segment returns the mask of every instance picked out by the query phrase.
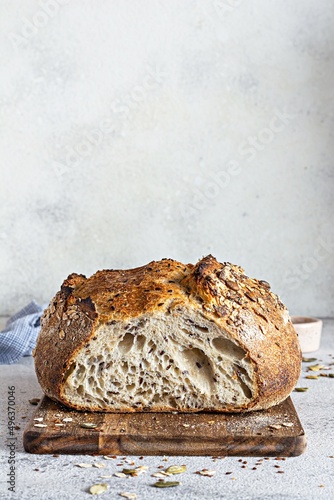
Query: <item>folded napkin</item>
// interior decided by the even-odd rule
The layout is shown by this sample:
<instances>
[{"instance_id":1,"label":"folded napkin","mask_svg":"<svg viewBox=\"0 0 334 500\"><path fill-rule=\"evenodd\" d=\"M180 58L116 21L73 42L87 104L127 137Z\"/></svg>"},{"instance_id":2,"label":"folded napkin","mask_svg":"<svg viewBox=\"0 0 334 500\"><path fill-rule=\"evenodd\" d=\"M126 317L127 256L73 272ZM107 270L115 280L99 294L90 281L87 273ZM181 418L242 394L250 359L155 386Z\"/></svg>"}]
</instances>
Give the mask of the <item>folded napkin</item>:
<instances>
[{"instance_id":1,"label":"folded napkin","mask_svg":"<svg viewBox=\"0 0 334 500\"><path fill-rule=\"evenodd\" d=\"M11 364L16 362L23 356L31 355L32 351L35 347L37 338L40 330L40 319L47 304L39 305L34 301L32 301L7 321L6 326L0 333L0 364Z\"/></svg>"}]
</instances>

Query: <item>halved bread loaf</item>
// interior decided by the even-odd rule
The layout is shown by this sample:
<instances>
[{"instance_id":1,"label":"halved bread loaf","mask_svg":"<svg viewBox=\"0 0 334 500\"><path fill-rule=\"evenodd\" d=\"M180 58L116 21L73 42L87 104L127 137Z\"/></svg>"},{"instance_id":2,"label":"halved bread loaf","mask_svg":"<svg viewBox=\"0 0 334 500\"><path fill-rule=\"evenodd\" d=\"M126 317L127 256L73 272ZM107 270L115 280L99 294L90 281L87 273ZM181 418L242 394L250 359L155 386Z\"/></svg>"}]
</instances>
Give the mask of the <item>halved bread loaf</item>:
<instances>
[{"instance_id":1,"label":"halved bread loaf","mask_svg":"<svg viewBox=\"0 0 334 500\"><path fill-rule=\"evenodd\" d=\"M211 411L234 412L264 409L279 403L289 395L299 377L301 356L298 340L287 311L267 282L248 278L240 267L228 263L220 264L211 256L207 256L195 265L187 265L168 259L130 270L101 270L88 279L81 275L73 274L69 276L45 312L35 352L35 365L38 379L44 391L49 397L70 407L82 410L116 412L147 411Z\"/></svg>"}]
</instances>

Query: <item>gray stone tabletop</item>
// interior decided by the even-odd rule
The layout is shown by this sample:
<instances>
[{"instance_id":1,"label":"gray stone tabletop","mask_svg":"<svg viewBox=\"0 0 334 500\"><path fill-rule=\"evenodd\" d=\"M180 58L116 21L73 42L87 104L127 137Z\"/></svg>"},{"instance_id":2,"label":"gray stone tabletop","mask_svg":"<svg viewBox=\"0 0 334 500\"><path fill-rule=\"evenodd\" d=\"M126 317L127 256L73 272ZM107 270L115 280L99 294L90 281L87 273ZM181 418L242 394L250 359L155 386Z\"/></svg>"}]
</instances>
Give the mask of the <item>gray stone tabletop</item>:
<instances>
[{"instance_id":1,"label":"gray stone tabletop","mask_svg":"<svg viewBox=\"0 0 334 500\"><path fill-rule=\"evenodd\" d=\"M29 399L41 397L42 393L35 376L32 357L25 357L18 364L0 366L1 431L0 438L0 499L40 500L45 499L90 499L89 487L97 483L106 483L109 489L98 498L123 498L119 495L124 492L135 493L139 500L152 499L177 499L188 500L205 499L299 499L334 499L334 378L326 376L314 380L305 378L307 363L303 363L303 371L298 386L309 388L307 392L293 392L292 397L307 437L308 446L306 452L298 457L282 459L273 458L237 457L216 458L206 457L126 457L108 460L95 456L71 456L33 455L25 452L22 443L22 435L26 424L36 407L29 404ZM17 444L15 452L15 493L8 491L9 457L10 450L6 445L8 432L7 425L7 407L8 389L11 385L15 387L16 430ZM320 350L307 356L316 357L320 364L331 369L321 371L325 374L334 373L334 321L325 320L322 341ZM158 480L150 475L160 470L157 467L186 464L188 471L171 479L180 481L180 485L174 488L162 489L153 488L152 484ZM135 477L118 478L114 474L124 468L144 466L148 466L147 472ZM211 478L194 473L203 469L216 471ZM78 468L77 463L95 464L102 463L104 468L94 467Z\"/></svg>"}]
</instances>

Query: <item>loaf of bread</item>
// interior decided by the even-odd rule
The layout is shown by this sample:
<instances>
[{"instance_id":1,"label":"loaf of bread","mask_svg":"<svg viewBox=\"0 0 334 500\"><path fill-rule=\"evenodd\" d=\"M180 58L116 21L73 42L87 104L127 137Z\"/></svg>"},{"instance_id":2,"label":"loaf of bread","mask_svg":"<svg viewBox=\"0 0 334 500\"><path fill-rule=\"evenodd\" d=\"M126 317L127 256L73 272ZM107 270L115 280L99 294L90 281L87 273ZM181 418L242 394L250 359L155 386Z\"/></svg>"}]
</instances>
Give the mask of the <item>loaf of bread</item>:
<instances>
[{"instance_id":1,"label":"loaf of bread","mask_svg":"<svg viewBox=\"0 0 334 500\"><path fill-rule=\"evenodd\" d=\"M35 366L38 379L46 395L72 408L85 411L130 412L202 411L237 412L265 409L282 401L289 395L298 380L301 364L301 354L298 340L287 310L276 295L271 292L268 282L247 277L242 268L228 263L219 263L210 254L195 265L164 259L135 269L99 271L88 279L82 275L72 274L67 278L43 315L42 326L35 352Z\"/></svg>"}]
</instances>

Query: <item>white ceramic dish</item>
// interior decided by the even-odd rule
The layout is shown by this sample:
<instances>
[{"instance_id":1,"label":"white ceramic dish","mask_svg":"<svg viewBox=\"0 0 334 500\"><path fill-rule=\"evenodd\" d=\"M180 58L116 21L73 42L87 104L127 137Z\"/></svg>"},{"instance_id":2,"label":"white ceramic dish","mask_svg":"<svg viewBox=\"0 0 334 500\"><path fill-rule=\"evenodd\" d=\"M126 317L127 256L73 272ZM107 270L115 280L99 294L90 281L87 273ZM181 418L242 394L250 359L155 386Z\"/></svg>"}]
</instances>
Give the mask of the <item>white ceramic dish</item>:
<instances>
[{"instance_id":1,"label":"white ceramic dish","mask_svg":"<svg viewBox=\"0 0 334 500\"><path fill-rule=\"evenodd\" d=\"M305 353L317 351L319 349L320 345L322 329L322 321L319 319L311 317L296 316L292 316L291 319L294 327L298 335L299 340L302 352Z\"/></svg>"}]
</instances>

